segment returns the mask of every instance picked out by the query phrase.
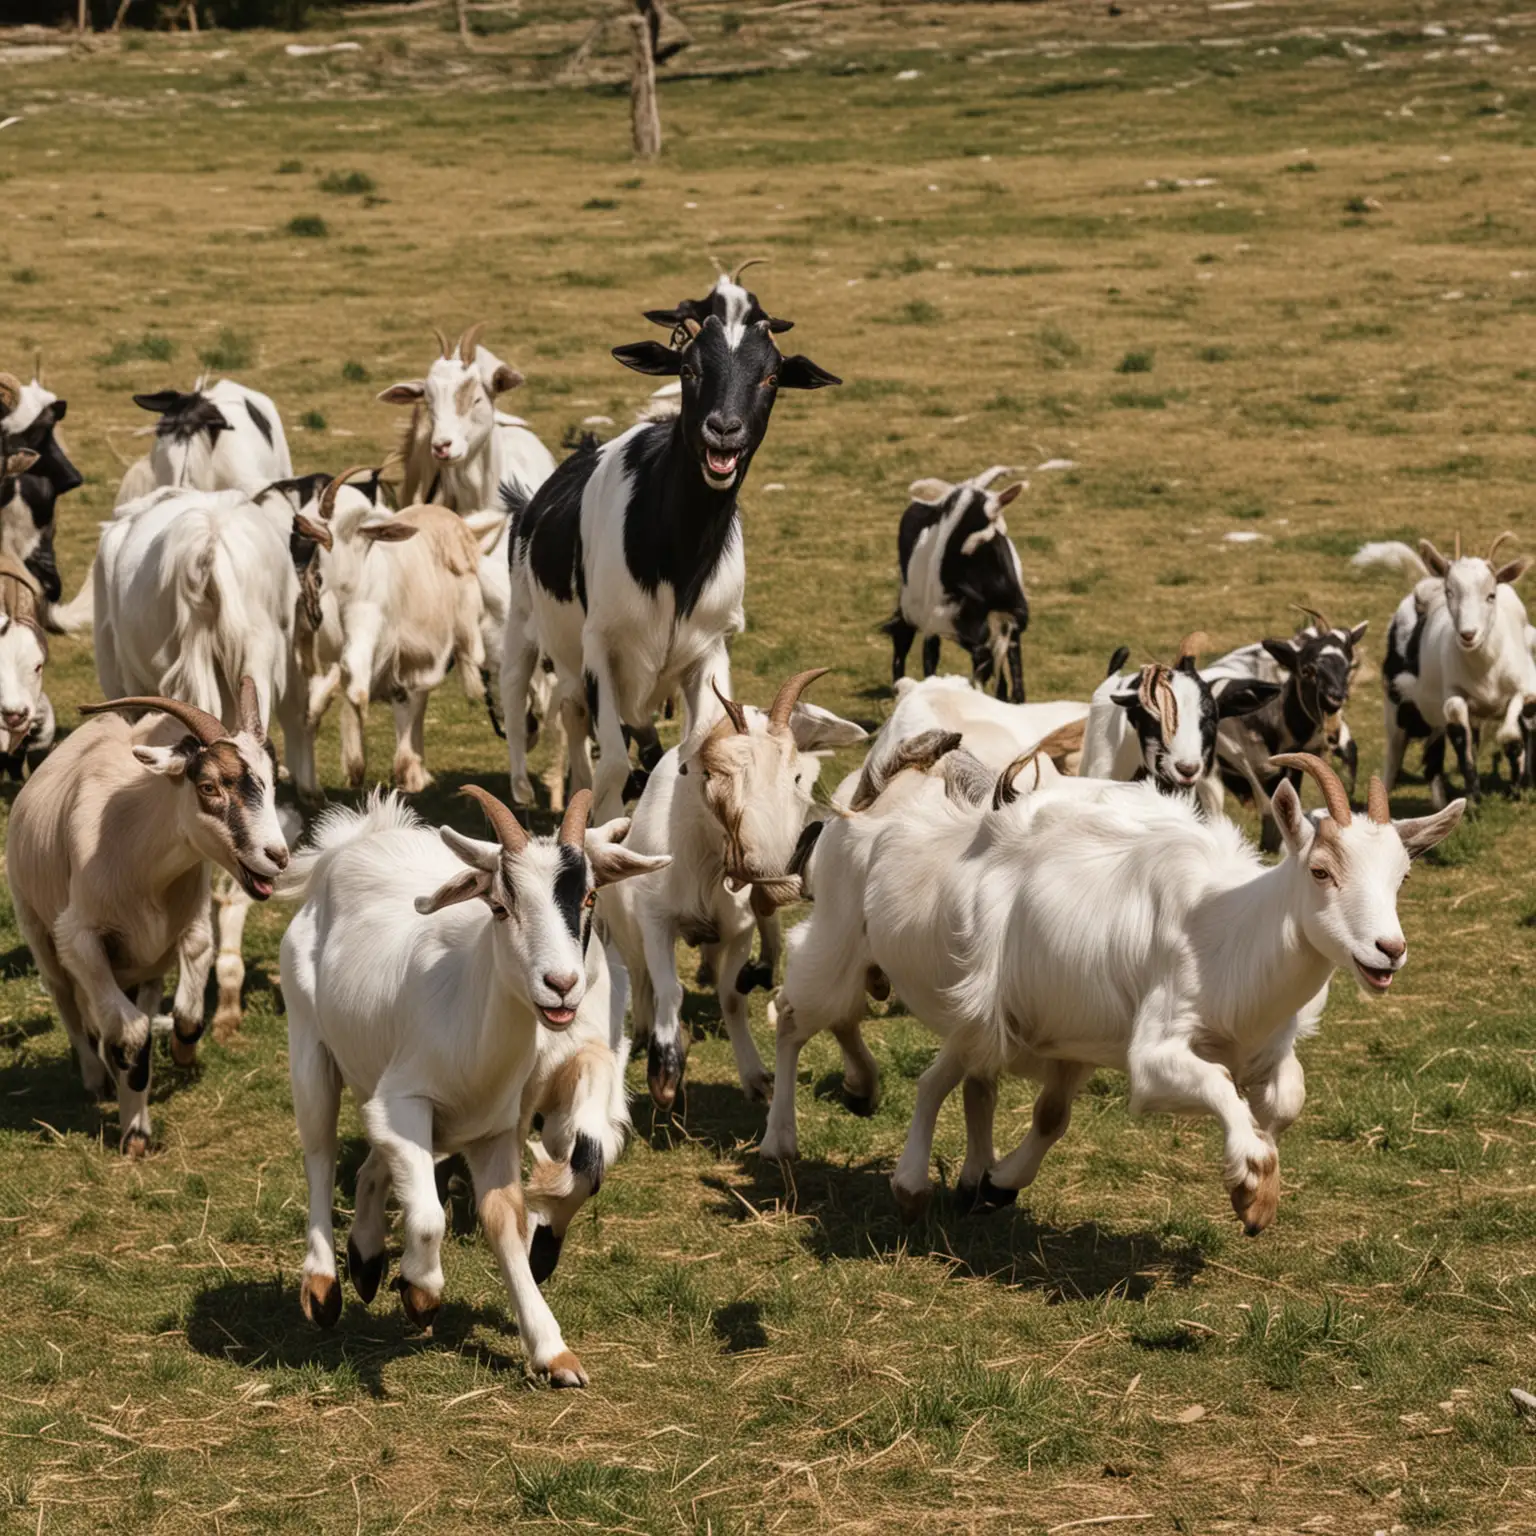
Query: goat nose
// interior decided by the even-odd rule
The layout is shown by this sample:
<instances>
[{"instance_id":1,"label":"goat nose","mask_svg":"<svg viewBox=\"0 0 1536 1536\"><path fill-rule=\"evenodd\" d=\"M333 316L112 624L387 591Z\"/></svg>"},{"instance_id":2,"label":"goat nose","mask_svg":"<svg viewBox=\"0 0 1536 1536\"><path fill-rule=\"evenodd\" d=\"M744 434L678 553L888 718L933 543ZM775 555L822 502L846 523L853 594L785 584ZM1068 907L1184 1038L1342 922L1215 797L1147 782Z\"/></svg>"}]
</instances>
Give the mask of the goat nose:
<instances>
[{"instance_id":1,"label":"goat nose","mask_svg":"<svg viewBox=\"0 0 1536 1536\"><path fill-rule=\"evenodd\" d=\"M1399 961L1406 951L1406 942L1401 939L1377 939L1376 944L1377 949L1391 961Z\"/></svg>"},{"instance_id":2,"label":"goat nose","mask_svg":"<svg viewBox=\"0 0 1536 1536\"><path fill-rule=\"evenodd\" d=\"M577 985L579 978L574 972L559 974L545 973L542 979L548 987L563 999Z\"/></svg>"},{"instance_id":3,"label":"goat nose","mask_svg":"<svg viewBox=\"0 0 1536 1536\"><path fill-rule=\"evenodd\" d=\"M1463 629L1459 631L1460 639L1466 644L1471 644L1476 638L1476 630Z\"/></svg>"},{"instance_id":4,"label":"goat nose","mask_svg":"<svg viewBox=\"0 0 1536 1536\"><path fill-rule=\"evenodd\" d=\"M285 869L289 862L290 855L285 845L267 845L263 850L266 857L280 870Z\"/></svg>"},{"instance_id":5,"label":"goat nose","mask_svg":"<svg viewBox=\"0 0 1536 1536\"><path fill-rule=\"evenodd\" d=\"M728 418L712 413L707 419L707 424L713 432L723 437L733 437L739 435L743 429L743 423L739 415Z\"/></svg>"},{"instance_id":6,"label":"goat nose","mask_svg":"<svg viewBox=\"0 0 1536 1536\"><path fill-rule=\"evenodd\" d=\"M1185 778L1192 779L1199 776L1201 765L1197 762L1185 762L1181 761L1175 763L1175 768L1178 774Z\"/></svg>"}]
</instances>

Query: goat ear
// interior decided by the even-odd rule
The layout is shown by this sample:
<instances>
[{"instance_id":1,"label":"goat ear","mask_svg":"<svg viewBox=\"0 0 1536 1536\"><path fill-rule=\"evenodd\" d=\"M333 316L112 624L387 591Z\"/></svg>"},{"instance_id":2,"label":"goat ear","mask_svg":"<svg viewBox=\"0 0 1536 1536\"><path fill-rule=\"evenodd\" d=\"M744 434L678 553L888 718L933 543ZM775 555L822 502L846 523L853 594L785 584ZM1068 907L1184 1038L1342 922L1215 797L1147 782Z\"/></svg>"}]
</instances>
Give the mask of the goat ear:
<instances>
[{"instance_id":1,"label":"goat ear","mask_svg":"<svg viewBox=\"0 0 1536 1536\"><path fill-rule=\"evenodd\" d=\"M600 888L628 878L649 873L666 868L672 861L671 855L646 855L626 849L622 840L628 834L631 823L629 818L619 818L586 831L584 843L585 852L593 871L595 886Z\"/></svg>"},{"instance_id":2,"label":"goat ear","mask_svg":"<svg viewBox=\"0 0 1536 1536\"><path fill-rule=\"evenodd\" d=\"M1011 484L998 493L996 499L997 508L1005 507L1013 502L1022 492L1026 487L1027 482L1019 481Z\"/></svg>"},{"instance_id":3,"label":"goat ear","mask_svg":"<svg viewBox=\"0 0 1536 1536\"><path fill-rule=\"evenodd\" d=\"M188 754L183 752L179 746L173 747L139 745L132 748L134 758L149 771L173 779L180 779L185 775L190 759Z\"/></svg>"},{"instance_id":4,"label":"goat ear","mask_svg":"<svg viewBox=\"0 0 1536 1536\"><path fill-rule=\"evenodd\" d=\"M439 829L439 835L445 846L461 860L472 868L488 875L496 869L501 853L500 844L471 838L450 827L445 826Z\"/></svg>"},{"instance_id":5,"label":"goat ear","mask_svg":"<svg viewBox=\"0 0 1536 1536\"><path fill-rule=\"evenodd\" d=\"M1532 556L1522 556L1498 569L1496 573L1496 583L1513 584L1522 577L1532 564Z\"/></svg>"},{"instance_id":6,"label":"goat ear","mask_svg":"<svg viewBox=\"0 0 1536 1536\"><path fill-rule=\"evenodd\" d=\"M657 375L677 375L682 366L680 353L658 342L645 341L612 348L613 357L627 367L642 374Z\"/></svg>"},{"instance_id":7,"label":"goat ear","mask_svg":"<svg viewBox=\"0 0 1536 1536\"><path fill-rule=\"evenodd\" d=\"M823 369L804 355L796 354L782 357L778 372L778 387L782 389L812 390L828 386L840 385L843 380Z\"/></svg>"},{"instance_id":8,"label":"goat ear","mask_svg":"<svg viewBox=\"0 0 1536 1536\"><path fill-rule=\"evenodd\" d=\"M1351 647L1356 646L1360 643L1368 629L1369 620L1360 623L1349 632Z\"/></svg>"},{"instance_id":9,"label":"goat ear","mask_svg":"<svg viewBox=\"0 0 1536 1536\"><path fill-rule=\"evenodd\" d=\"M932 504L942 503L955 488L953 484L933 476L913 481L909 488L909 494L917 501Z\"/></svg>"},{"instance_id":10,"label":"goat ear","mask_svg":"<svg viewBox=\"0 0 1536 1536\"><path fill-rule=\"evenodd\" d=\"M1307 855L1315 834L1312 825L1305 815L1297 792L1288 778L1281 781L1271 799L1271 810L1285 847L1292 857L1299 860Z\"/></svg>"},{"instance_id":11,"label":"goat ear","mask_svg":"<svg viewBox=\"0 0 1536 1536\"><path fill-rule=\"evenodd\" d=\"M0 472L8 476L16 476L26 473L37 462L39 455L36 451L29 449L20 449L12 453L0 466Z\"/></svg>"},{"instance_id":12,"label":"goat ear","mask_svg":"<svg viewBox=\"0 0 1536 1536\"><path fill-rule=\"evenodd\" d=\"M782 334L792 329L794 325L794 321L780 317L769 317L768 324L770 334Z\"/></svg>"},{"instance_id":13,"label":"goat ear","mask_svg":"<svg viewBox=\"0 0 1536 1536\"><path fill-rule=\"evenodd\" d=\"M1427 568L1437 576L1443 577L1449 568L1449 562L1428 539L1420 539L1418 548L1420 556Z\"/></svg>"},{"instance_id":14,"label":"goat ear","mask_svg":"<svg viewBox=\"0 0 1536 1536\"><path fill-rule=\"evenodd\" d=\"M681 309L659 309L642 311L644 318L656 324L670 328L674 328L682 322L683 316Z\"/></svg>"},{"instance_id":15,"label":"goat ear","mask_svg":"<svg viewBox=\"0 0 1536 1536\"><path fill-rule=\"evenodd\" d=\"M521 386L525 381L524 375L516 369L504 363L498 365L488 385L489 394L493 397Z\"/></svg>"},{"instance_id":16,"label":"goat ear","mask_svg":"<svg viewBox=\"0 0 1536 1536\"><path fill-rule=\"evenodd\" d=\"M793 741L799 751L809 753L835 750L867 739L867 732L863 727L815 704L802 702L796 704L790 715L789 726Z\"/></svg>"},{"instance_id":17,"label":"goat ear","mask_svg":"<svg viewBox=\"0 0 1536 1536\"><path fill-rule=\"evenodd\" d=\"M380 392L376 397L380 402L399 405L411 405L421 400L425 393L425 380L420 380L399 382Z\"/></svg>"},{"instance_id":18,"label":"goat ear","mask_svg":"<svg viewBox=\"0 0 1536 1536\"><path fill-rule=\"evenodd\" d=\"M1294 671L1299 660L1299 649L1292 640L1285 638L1266 638L1261 641L1262 647L1271 658L1286 671Z\"/></svg>"},{"instance_id":19,"label":"goat ear","mask_svg":"<svg viewBox=\"0 0 1536 1536\"><path fill-rule=\"evenodd\" d=\"M1218 719L1227 719L1249 714L1263 707L1279 695L1282 689L1282 684L1253 680L1247 680L1230 686L1223 691L1221 697L1216 700Z\"/></svg>"},{"instance_id":20,"label":"goat ear","mask_svg":"<svg viewBox=\"0 0 1536 1536\"><path fill-rule=\"evenodd\" d=\"M1393 821L1393 826L1397 831L1410 858L1416 858L1440 842L1452 832L1461 821L1466 803L1464 799L1458 799L1429 817Z\"/></svg>"},{"instance_id":21,"label":"goat ear","mask_svg":"<svg viewBox=\"0 0 1536 1536\"><path fill-rule=\"evenodd\" d=\"M420 531L416 525L402 521L394 516L376 521L367 521L360 525L358 531L364 538L378 542L402 542L415 536Z\"/></svg>"},{"instance_id":22,"label":"goat ear","mask_svg":"<svg viewBox=\"0 0 1536 1536\"><path fill-rule=\"evenodd\" d=\"M1110 702L1123 709L1130 710L1140 702L1138 691L1130 690L1110 695Z\"/></svg>"},{"instance_id":23,"label":"goat ear","mask_svg":"<svg viewBox=\"0 0 1536 1536\"><path fill-rule=\"evenodd\" d=\"M162 415L171 411L183 397L179 391L168 389L159 392L135 394L132 398L135 404L141 408L156 414Z\"/></svg>"},{"instance_id":24,"label":"goat ear","mask_svg":"<svg viewBox=\"0 0 1536 1536\"><path fill-rule=\"evenodd\" d=\"M415 911L423 915L430 915L445 907L488 895L491 879L490 873L476 869L467 869L446 882L430 895L416 898L414 902Z\"/></svg>"}]
</instances>

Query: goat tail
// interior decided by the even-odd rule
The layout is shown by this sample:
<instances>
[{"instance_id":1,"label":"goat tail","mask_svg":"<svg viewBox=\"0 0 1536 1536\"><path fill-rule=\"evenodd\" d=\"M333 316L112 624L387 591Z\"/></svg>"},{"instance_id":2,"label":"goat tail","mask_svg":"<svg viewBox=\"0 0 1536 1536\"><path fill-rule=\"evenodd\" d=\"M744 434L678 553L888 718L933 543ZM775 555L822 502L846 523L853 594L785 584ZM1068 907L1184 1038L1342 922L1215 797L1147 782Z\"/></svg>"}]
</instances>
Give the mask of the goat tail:
<instances>
[{"instance_id":1,"label":"goat tail","mask_svg":"<svg viewBox=\"0 0 1536 1536\"><path fill-rule=\"evenodd\" d=\"M219 664L222 660L231 698L243 669L247 614L238 573L221 541L215 520L202 512L189 512L179 521L182 534L171 554L174 565L174 659L160 679L159 691L167 697L183 700L220 717L223 713Z\"/></svg>"},{"instance_id":2,"label":"goat tail","mask_svg":"<svg viewBox=\"0 0 1536 1536\"><path fill-rule=\"evenodd\" d=\"M94 618L95 556L74 599L66 604L43 603L42 608L42 621L45 629L55 634L71 634L91 627Z\"/></svg>"},{"instance_id":3,"label":"goat tail","mask_svg":"<svg viewBox=\"0 0 1536 1536\"><path fill-rule=\"evenodd\" d=\"M277 899L298 902L306 899L320 865L326 857L360 838L384 831L418 828L422 822L399 795L380 786L373 790L361 809L335 805L324 811L313 825L307 842L293 850L289 863L277 880L274 894Z\"/></svg>"},{"instance_id":4,"label":"goat tail","mask_svg":"<svg viewBox=\"0 0 1536 1536\"><path fill-rule=\"evenodd\" d=\"M1385 570L1394 572L1414 583L1432 575L1420 555L1406 543L1396 540L1367 542L1351 558L1351 566L1361 570Z\"/></svg>"},{"instance_id":5,"label":"goat tail","mask_svg":"<svg viewBox=\"0 0 1536 1536\"><path fill-rule=\"evenodd\" d=\"M530 493L520 485L511 480L504 480L498 487L498 496L502 511L507 519L510 537L515 537L521 520L527 509L531 499Z\"/></svg>"}]
</instances>

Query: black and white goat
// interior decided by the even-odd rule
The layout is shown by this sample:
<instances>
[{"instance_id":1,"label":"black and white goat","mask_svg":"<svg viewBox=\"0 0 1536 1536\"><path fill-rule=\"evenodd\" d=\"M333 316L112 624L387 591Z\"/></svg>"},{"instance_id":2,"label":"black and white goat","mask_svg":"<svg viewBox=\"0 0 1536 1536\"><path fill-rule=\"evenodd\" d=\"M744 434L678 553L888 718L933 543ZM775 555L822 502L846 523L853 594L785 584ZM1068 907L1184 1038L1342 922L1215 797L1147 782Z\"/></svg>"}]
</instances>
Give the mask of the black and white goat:
<instances>
[{"instance_id":1,"label":"black and white goat","mask_svg":"<svg viewBox=\"0 0 1536 1536\"><path fill-rule=\"evenodd\" d=\"M893 682L904 677L908 653L917 635L923 634L923 673L926 678L937 671L942 639L958 642L970 655L975 686L986 688L996 679L997 697L1019 704L1026 700L1019 640L1030 618L1021 561L1008 533L1002 512L1027 486L1015 481L996 493L987 487L1008 468L999 464L958 485L938 479L919 479L909 488L913 499L901 518L898 533L900 589L896 611L883 627L893 641Z\"/></svg>"},{"instance_id":2,"label":"black and white goat","mask_svg":"<svg viewBox=\"0 0 1536 1536\"><path fill-rule=\"evenodd\" d=\"M1270 799L1283 776L1300 789L1300 769L1274 770L1270 760L1280 754L1331 752L1344 763L1352 793L1358 769L1358 750L1342 714L1360 658L1355 650L1368 628L1367 621L1350 628L1335 626L1314 609L1301 609L1312 621L1288 638L1271 638L1234 650L1201 670L1219 704L1227 690L1254 679L1281 684L1281 693L1256 710L1220 721L1217 739L1218 765L1226 787L1251 800L1263 819L1263 848L1271 853L1280 850L1279 830L1270 811Z\"/></svg>"},{"instance_id":3,"label":"black and white goat","mask_svg":"<svg viewBox=\"0 0 1536 1536\"><path fill-rule=\"evenodd\" d=\"M1410 738L1424 739L1424 773L1435 805L1445 804L1444 748L1448 739L1455 751L1468 798L1477 799L1481 792L1476 760L1481 726L1494 722L1508 761L1512 783L1527 788L1532 782L1532 752L1536 742L1536 672L1526 608L1514 587L1533 562L1528 555L1497 565L1499 547L1514 535L1505 532L1495 539L1486 557L1462 556L1459 532L1449 559L1425 538L1416 552L1398 541L1365 544L1352 559L1355 567L1394 569L1417 584L1401 601L1391 621L1384 664L1386 748L1382 779L1391 792Z\"/></svg>"},{"instance_id":4,"label":"black and white goat","mask_svg":"<svg viewBox=\"0 0 1536 1536\"><path fill-rule=\"evenodd\" d=\"M764 314L756 297L723 275L707 300L648 315L653 319L676 314L681 348L645 341L613 349L616 359L640 373L678 376L682 386L680 415L669 421L640 424L600 447L580 448L542 485L520 515L509 548L513 582L501 676L504 714L517 719L541 651L554 662L570 743L573 787L583 787L588 718L602 754L594 785L599 817L617 815L630 777L625 728L649 730L654 713L677 689L682 691L690 742L716 717L705 705L711 676L729 694L728 636L744 625L745 564L738 497L780 389L818 389L841 381L802 355L782 355L772 338L787 325ZM530 800L523 733L511 731L508 743L513 798Z\"/></svg>"},{"instance_id":5,"label":"black and white goat","mask_svg":"<svg viewBox=\"0 0 1536 1536\"><path fill-rule=\"evenodd\" d=\"M70 460L57 434L57 426L65 419L68 403L48 390L38 377L25 384L13 375L0 372L0 460L28 451L36 456L27 469L9 474L0 462L0 549L20 561L36 579L46 604L57 604L63 592L54 554L56 499L82 485L83 476Z\"/></svg>"},{"instance_id":6,"label":"black and white goat","mask_svg":"<svg viewBox=\"0 0 1536 1536\"><path fill-rule=\"evenodd\" d=\"M279 412L269 397L225 378L208 387L200 380L191 393L170 389L133 396L136 405L157 415L155 440L149 456L155 484L209 490L240 489L253 496L261 488L294 475Z\"/></svg>"},{"instance_id":7,"label":"black and white goat","mask_svg":"<svg viewBox=\"0 0 1536 1536\"><path fill-rule=\"evenodd\" d=\"M1133 673L1119 672L1130 652L1123 646L1111 657L1108 676L1094 693L1085 730L1080 770L1081 777L1133 781L1151 778L1163 793L1192 796L1208 817L1220 815L1224 790L1216 768L1217 735L1221 721L1255 711L1280 695L1280 683L1253 679L1232 681L1218 698L1197 667L1197 652L1207 638L1198 631L1182 640L1176 664L1149 663Z\"/></svg>"}]
</instances>

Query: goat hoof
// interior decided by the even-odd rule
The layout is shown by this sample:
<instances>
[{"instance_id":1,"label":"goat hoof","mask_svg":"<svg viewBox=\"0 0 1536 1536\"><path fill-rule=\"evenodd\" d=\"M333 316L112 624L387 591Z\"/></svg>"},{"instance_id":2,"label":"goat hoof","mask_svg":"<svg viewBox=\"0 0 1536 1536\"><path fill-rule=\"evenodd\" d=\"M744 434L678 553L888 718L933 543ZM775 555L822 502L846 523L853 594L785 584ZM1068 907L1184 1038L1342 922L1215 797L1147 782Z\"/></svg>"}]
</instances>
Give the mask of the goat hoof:
<instances>
[{"instance_id":1,"label":"goat hoof","mask_svg":"<svg viewBox=\"0 0 1536 1536\"><path fill-rule=\"evenodd\" d=\"M684 1072L684 1058L676 1043L664 1045L652 1039L648 1053L648 1086L655 1105L664 1110L671 1110L681 1085Z\"/></svg>"},{"instance_id":2,"label":"goat hoof","mask_svg":"<svg viewBox=\"0 0 1536 1536\"><path fill-rule=\"evenodd\" d=\"M928 1209L932 1195L932 1185L926 1185L915 1191L905 1189L892 1179L892 1190L901 1220L910 1225L922 1218Z\"/></svg>"},{"instance_id":3,"label":"goat hoof","mask_svg":"<svg viewBox=\"0 0 1536 1536\"><path fill-rule=\"evenodd\" d=\"M739 994L746 995L759 986L767 991L772 989L773 983L772 968L761 962L748 962L741 967L736 977L735 988Z\"/></svg>"},{"instance_id":4,"label":"goat hoof","mask_svg":"<svg viewBox=\"0 0 1536 1536\"><path fill-rule=\"evenodd\" d=\"M342 1309L342 1293L340 1284L335 1276L320 1274L306 1274L303 1279L300 1296L301 1307L306 1317L312 1324L325 1329L334 1328Z\"/></svg>"},{"instance_id":5,"label":"goat hoof","mask_svg":"<svg viewBox=\"0 0 1536 1536\"><path fill-rule=\"evenodd\" d=\"M997 1186L991 1179L989 1174L984 1173L980 1182L976 1184L961 1182L956 1186L956 1205L963 1214L987 1214L1016 1203L1018 1191Z\"/></svg>"},{"instance_id":6,"label":"goat hoof","mask_svg":"<svg viewBox=\"0 0 1536 1536\"><path fill-rule=\"evenodd\" d=\"M1273 1150L1262 1159L1249 1158L1247 1177L1230 1188L1230 1198L1235 1212L1243 1222L1245 1236L1256 1237L1272 1223L1277 1213L1280 1188L1278 1157Z\"/></svg>"},{"instance_id":7,"label":"goat hoof","mask_svg":"<svg viewBox=\"0 0 1536 1536\"><path fill-rule=\"evenodd\" d=\"M189 1021L173 1014L170 1046L172 1058L178 1066L187 1067L194 1065L197 1059L198 1044L206 1028L202 1017Z\"/></svg>"},{"instance_id":8,"label":"goat hoof","mask_svg":"<svg viewBox=\"0 0 1536 1536\"><path fill-rule=\"evenodd\" d=\"M122 1154L129 1159L135 1161L143 1160L148 1155L150 1147L150 1139L147 1131L133 1127L122 1135L120 1146Z\"/></svg>"},{"instance_id":9,"label":"goat hoof","mask_svg":"<svg viewBox=\"0 0 1536 1536\"><path fill-rule=\"evenodd\" d=\"M878 1090L856 1095L845 1088L843 1094L844 1106L854 1115L861 1118L869 1118L875 1113L879 1103L879 1095Z\"/></svg>"},{"instance_id":10,"label":"goat hoof","mask_svg":"<svg viewBox=\"0 0 1536 1536\"><path fill-rule=\"evenodd\" d=\"M229 1005L221 1004L216 1009L211 1022L214 1040L221 1044L226 1043L239 1032L242 1020L242 1013L239 1004Z\"/></svg>"},{"instance_id":11,"label":"goat hoof","mask_svg":"<svg viewBox=\"0 0 1536 1536\"><path fill-rule=\"evenodd\" d=\"M556 1271L564 1239L547 1226L541 1225L534 1229L529 1252L530 1269L536 1284L541 1285Z\"/></svg>"},{"instance_id":12,"label":"goat hoof","mask_svg":"<svg viewBox=\"0 0 1536 1536\"><path fill-rule=\"evenodd\" d=\"M585 1388L590 1382L577 1356L568 1350L564 1350L553 1358L543 1369L553 1388Z\"/></svg>"},{"instance_id":13,"label":"goat hoof","mask_svg":"<svg viewBox=\"0 0 1536 1536\"><path fill-rule=\"evenodd\" d=\"M403 1308L409 1321L424 1332L430 1332L441 1303L440 1295L432 1293L410 1282L401 1274L391 1283L400 1294Z\"/></svg>"},{"instance_id":14,"label":"goat hoof","mask_svg":"<svg viewBox=\"0 0 1536 1536\"><path fill-rule=\"evenodd\" d=\"M356 1292L365 1305L371 1304L378 1291L387 1266L387 1254L383 1249L371 1259L364 1259L353 1238L349 1235L347 1249L347 1273Z\"/></svg>"}]
</instances>

